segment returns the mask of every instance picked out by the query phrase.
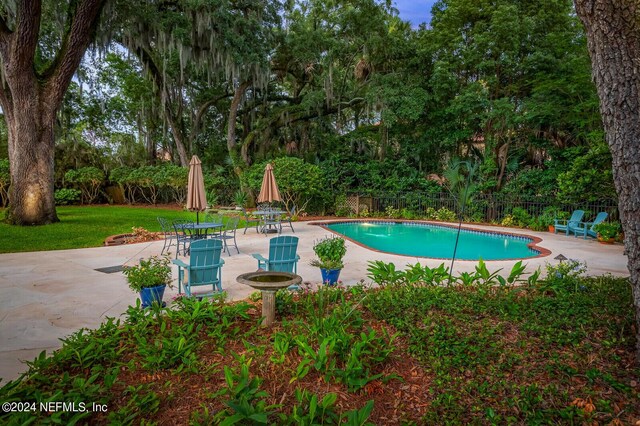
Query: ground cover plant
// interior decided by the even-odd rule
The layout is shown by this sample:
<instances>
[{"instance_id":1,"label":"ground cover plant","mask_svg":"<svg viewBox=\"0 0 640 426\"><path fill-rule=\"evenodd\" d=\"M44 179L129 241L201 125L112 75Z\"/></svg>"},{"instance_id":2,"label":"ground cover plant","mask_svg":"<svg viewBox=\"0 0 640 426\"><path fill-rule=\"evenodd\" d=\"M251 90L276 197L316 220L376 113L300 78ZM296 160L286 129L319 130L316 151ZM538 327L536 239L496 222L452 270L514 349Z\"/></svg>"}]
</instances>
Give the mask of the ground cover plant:
<instances>
[{"instance_id":1,"label":"ground cover plant","mask_svg":"<svg viewBox=\"0 0 640 426\"><path fill-rule=\"evenodd\" d=\"M27 421L104 424L402 424L574 423L633 424L640 419L640 376L633 363L633 314L628 280L609 276L584 278L579 262L566 262L548 269L548 279L540 280L537 274L527 275L521 263L503 275L491 272L481 262L474 273L450 277L445 267L431 268L413 264L403 270L375 261L369 266L370 277L381 286L323 287L318 291L279 292L276 301L279 322L271 330L259 326L260 300L225 303L220 300L178 299L171 308L143 310L133 306L124 321L108 320L97 331L80 331L66 339L62 348L49 357L42 355L32 362L29 374L0 388L0 401L100 403L108 407L107 412L32 412L0 414L0 422L19 425Z\"/></svg>"},{"instance_id":2,"label":"ground cover plant","mask_svg":"<svg viewBox=\"0 0 640 426\"><path fill-rule=\"evenodd\" d=\"M5 237L0 240L0 253L69 249L102 246L108 236L119 234L132 233L132 226L143 228L150 231L161 231L157 219L158 215L164 217L171 221L175 219L186 219L195 220L195 213L186 211L176 208L161 208L118 206L62 206L57 209L61 221L53 224L34 227L17 227L6 224L1 219L5 213L0 211L0 233Z\"/></svg>"}]
</instances>

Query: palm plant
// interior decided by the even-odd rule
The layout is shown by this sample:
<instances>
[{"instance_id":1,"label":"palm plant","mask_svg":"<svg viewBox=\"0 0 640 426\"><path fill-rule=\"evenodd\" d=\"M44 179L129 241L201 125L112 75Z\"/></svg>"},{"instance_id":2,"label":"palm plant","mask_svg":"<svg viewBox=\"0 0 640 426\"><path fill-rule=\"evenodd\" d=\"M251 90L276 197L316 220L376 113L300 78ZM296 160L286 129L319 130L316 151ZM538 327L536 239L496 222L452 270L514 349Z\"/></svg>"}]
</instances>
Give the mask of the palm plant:
<instances>
[{"instance_id":1,"label":"palm plant","mask_svg":"<svg viewBox=\"0 0 640 426\"><path fill-rule=\"evenodd\" d=\"M459 158L452 158L443 173L446 180L445 186L449 192L455 199L460 213L461 214L465 211L465 207L469 204L478 185L474 181L474 177L477 170L477 163L473 163L468 160L463 160Z\"/></svg>"}]
</instances>

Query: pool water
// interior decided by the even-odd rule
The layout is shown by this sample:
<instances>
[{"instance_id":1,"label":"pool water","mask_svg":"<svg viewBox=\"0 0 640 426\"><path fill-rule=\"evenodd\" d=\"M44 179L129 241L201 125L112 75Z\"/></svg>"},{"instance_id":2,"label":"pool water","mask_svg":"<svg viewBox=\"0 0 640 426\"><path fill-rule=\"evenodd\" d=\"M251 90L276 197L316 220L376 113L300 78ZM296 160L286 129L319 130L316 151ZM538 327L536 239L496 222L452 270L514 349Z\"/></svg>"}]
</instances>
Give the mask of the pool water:
<instances>
[{"instance_id":1,"label":"pool water","mask_svg":"<svg viewBox=\"0 0 640 426\"><path fill-rule=\"evenodd\" d=\"M457 228L424 223L404 222L341 222L325 225L328 229L370 248L384 252L395 254L420 257L439 258L451 258L453 254L457 232ZM456 254L456 259L467 260L495 260L529 258L538 256L541 252L527 247L533 240L529 238L462 228Z\"/></svg>"}]
</instances>

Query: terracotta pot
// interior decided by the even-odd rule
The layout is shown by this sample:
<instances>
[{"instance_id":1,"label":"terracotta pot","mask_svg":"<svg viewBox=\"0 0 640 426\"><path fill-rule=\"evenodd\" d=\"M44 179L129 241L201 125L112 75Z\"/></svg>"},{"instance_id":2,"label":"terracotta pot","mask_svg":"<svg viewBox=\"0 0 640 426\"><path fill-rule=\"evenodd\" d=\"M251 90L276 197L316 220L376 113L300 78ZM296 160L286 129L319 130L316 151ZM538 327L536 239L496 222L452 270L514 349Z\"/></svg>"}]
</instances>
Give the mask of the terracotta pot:
<instances>
[{"instance_id":1,"label":"terracotta pot","mask_svg":"<svg viewBox=\"0 0 640 426\"><path fill-rule=\"evenodd\" d=\"M556 230L555 229L554 225L549 225L548 227L548 231L551 233L552 233Z\"/></svg>"},{"instance_id":2,"label":"terracotta pot","mask_svg":"<svg viewBox=\"0 0 640 426\"><path fill-rule=\"evenodd\" d=\"M606 239L598 235L597 239L600 243L605 244L614 244L615 240L615 238L612 238Z\"/></svg>"}]
</instances>

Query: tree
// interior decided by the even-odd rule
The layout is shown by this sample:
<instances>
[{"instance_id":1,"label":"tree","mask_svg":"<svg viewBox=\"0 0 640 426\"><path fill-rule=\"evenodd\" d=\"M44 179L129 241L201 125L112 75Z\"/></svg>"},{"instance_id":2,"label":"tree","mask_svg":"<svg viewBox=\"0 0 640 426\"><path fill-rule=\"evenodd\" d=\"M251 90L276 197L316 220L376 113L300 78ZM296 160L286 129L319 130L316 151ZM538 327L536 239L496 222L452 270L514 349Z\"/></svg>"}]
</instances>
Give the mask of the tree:
<instances>
[{"instance_id":1,"label":"tree","mask_svg":"<svg viewBox=\"0 0 640 426\"><path fill-rule=\"evenodd\" d=\"M78 66L96 31L99 15L106 0L89 0L48 2L48 7L60 7L59 16L66 17L62 39L47 46L53 48L53 52L46 52L39 47L43 9L42 0L5 1L0 11L0 102L8 128L8 151L11 168L10 206L7 212L7 220L12 224L30 225L51 223L58 221L55 209L54 194L54 127L56 114L62 103L65 93ZM46 61L38 60L44 57L51 59Z\"/></svg>"},{"instance_id":2,"label":"tree","mask_svg":"<svg viewBox=\"0 0 640 426\"><path fill-rule=\"evenodd\" d=\"M600 106L607 142L612 153L613 173L616 190L618 194L620 216L625 236L625 248L628 259L628 268L630 272L636 321L636 361L640 365L640 162L640 76L638 60L640 56L640 4L635 0L575 0L576 11L586 28L588 47L593 67L593 75L600 101Z\"/></svg>"}]
</instances>

